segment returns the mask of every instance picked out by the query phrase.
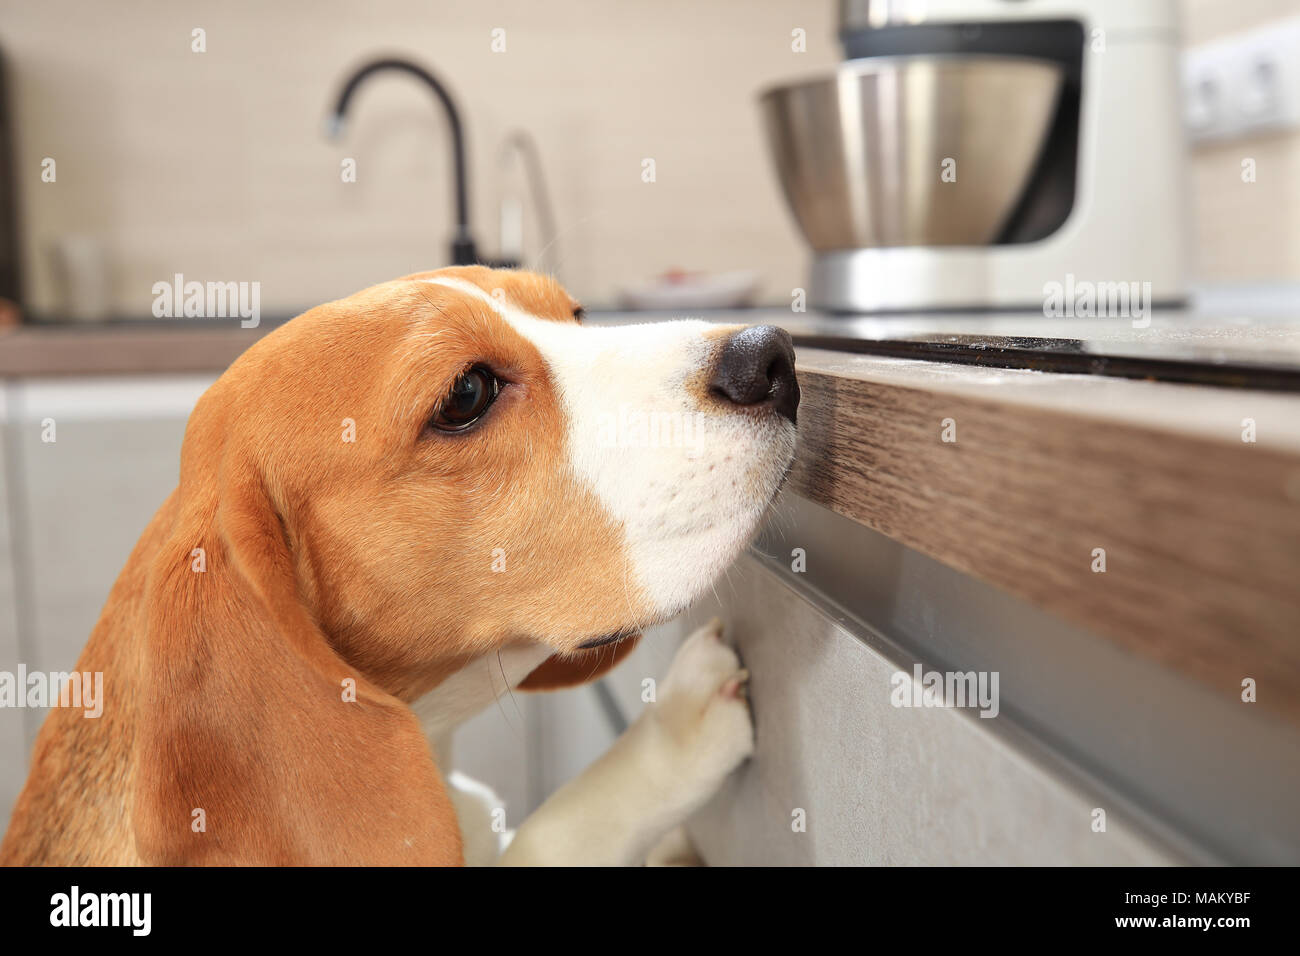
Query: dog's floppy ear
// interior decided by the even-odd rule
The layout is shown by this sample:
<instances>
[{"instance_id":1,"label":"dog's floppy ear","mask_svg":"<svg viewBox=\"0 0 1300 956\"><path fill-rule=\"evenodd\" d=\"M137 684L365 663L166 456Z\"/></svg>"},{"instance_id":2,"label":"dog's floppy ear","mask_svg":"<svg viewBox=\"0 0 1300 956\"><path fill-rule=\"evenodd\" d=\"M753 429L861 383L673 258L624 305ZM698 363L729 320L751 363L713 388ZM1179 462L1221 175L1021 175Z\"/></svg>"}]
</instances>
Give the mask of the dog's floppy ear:
<instances>
[{"instance_id":1,"label":"dog's floppy ear","mask_svg":"<svg viewBox=\"0 0 1300 956\"><path fill-rule=\"evenodd\" d=\"M601 677L624 659L638 644L641 636L637 635L614 644L569 656L553 655L534 670L516 688L528 691L554 690L579 685Z\"/></svg>"},{"instance_id":2,"label":"dog's floppy ear","mask_svg":"<svg viewBox=\"0 0 1300 956\"><path fill-rule=\"evenodd\" d=\"M152 564L144 598L147 609L145 671L139 684L145 694L136 742L133 821L137 846L147 864L456 864L464 860L454 811L413 712L350 668L335 652L298 597L286 532L254 461L223 436L225 416L209 402L192 416L182 456L182 482L161 517L171 525Z\"/></svg>"}]
</instances>

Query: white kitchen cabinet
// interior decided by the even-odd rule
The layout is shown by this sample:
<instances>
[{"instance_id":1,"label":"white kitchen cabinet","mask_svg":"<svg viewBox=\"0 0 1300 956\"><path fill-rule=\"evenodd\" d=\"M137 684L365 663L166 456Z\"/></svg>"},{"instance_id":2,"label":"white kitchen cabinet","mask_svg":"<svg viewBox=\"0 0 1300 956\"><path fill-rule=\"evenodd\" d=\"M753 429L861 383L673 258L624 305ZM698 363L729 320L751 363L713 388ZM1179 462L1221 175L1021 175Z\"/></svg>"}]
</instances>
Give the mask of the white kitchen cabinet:
<instances>
[{"instance_id":1,"label":"white kitchen cabinet","mask_svg":"<svg viewBox=\"0 0 1300 956\"><path fill-rule=\"evenodd\" d=\"M177 483L183 429L194 403L216 376L214 375L25 379L5 384L4 498L6 505L0 529L0 668L13 671L22 662L29 671L71 671L114 582L144 527ZM46 711L0 709L0 817L7 826L9 808L25 776L30 746ZM105 707L113 707L113 675L105 675Z\"/></svg>"},{"instance_id":2,"label":"white kitchen cabinet","mask_svg":"<svg viewBox=\"0 0 1300 956\"><path fill-rule=\"evenodd\" d=\"M752 676L750 690L757 731L755 757L729 779L719 796L691 822L690 832L705 860L724 865L974 865L1005 864L1152 865L1175 859L1112 811L1105 832L1094 832L1092 810L1102 798L1037 762L977 713L949 708L901 708L891 705L891 675L913 666L864 641L853 628L751 557L733 572L722 607L710 600L691 614L692 621L723 613Z\"/></svg>"},{"instance_id":3,"label":"white kitchen cabinet","mask_svg":"<svg viewBox=\"0 0 1300 956\"><path fill-rule=\"evenodd\" d=\"M28 665L47 670L71 669L98 617L110 589L148 521L177 484L184 427L194 403L213 379L207 376L158 378L37 380L21 383L10 423L16 430L26 527L24 536L29 566L32 637L27 643L37 658ZM43 422L53 421L56 441L43 441Z\"/></svg>"},{"instance_id":4,"label":"white kitchen cabinet","mask_svg":"<svg viewBox=\"0 0 1300 956\"><path fill-rule=\"evenodd\" d=\"M14 673L23 659L19 645L17 586L11 527L11 510L8 499L0 499L0 671ZM24 711L16 709L0 710L0 822L0 834L7 822L11 808L21 786L25 765L26 734ZM0 482L4 479L12 462L9 447L13 434L7 420L9 390L0 386Z\"/></svg>"}]
</instances>

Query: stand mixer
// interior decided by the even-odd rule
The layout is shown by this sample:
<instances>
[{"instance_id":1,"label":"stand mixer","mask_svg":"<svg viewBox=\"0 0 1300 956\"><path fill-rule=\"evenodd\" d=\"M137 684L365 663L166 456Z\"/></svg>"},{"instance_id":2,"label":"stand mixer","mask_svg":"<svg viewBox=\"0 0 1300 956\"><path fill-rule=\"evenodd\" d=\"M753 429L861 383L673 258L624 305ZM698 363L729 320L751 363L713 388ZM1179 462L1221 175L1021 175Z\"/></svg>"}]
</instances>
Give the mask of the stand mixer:
<instances>
[{"instance_id":1,"label":"stand mixer","mask_svg":"<svg viewBox=\"0 0 1300 956\"><path fill-rule=\"evenodd\" d=\"M1046 286L1075 281L1143 284L1156 306L1178 306L1185 302L1185 175L1178 64L1177 9L1173 0L841 0L839 36L847 57L834 76L770 89L762 98L768 136L788 202L813 252L808 303L835 312L1043 310Z\"/></svg>"}]
</instances>

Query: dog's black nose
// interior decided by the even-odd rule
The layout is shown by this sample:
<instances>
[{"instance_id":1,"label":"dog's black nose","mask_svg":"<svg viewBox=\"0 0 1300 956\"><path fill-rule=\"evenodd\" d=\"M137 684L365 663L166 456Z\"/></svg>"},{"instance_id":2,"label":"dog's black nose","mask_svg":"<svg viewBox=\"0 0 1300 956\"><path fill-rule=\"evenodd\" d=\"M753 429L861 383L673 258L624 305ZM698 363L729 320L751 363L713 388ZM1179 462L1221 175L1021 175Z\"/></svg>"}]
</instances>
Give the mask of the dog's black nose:
<instances>
[{"instance_id":1,"label":"dog's black nose","mask_svg":"<svg viewBox=\"0 0 1300 956\"><path fill-rule=\"evenodd\" d=\"M709 384L710 392L736 405L747 406L769 405L777 412L795 423L800 394L795 372L795 357L791 337L785 330L772 326L754 326L736 333L726 342L718 356Z\"/></svg>"}]
</instances>

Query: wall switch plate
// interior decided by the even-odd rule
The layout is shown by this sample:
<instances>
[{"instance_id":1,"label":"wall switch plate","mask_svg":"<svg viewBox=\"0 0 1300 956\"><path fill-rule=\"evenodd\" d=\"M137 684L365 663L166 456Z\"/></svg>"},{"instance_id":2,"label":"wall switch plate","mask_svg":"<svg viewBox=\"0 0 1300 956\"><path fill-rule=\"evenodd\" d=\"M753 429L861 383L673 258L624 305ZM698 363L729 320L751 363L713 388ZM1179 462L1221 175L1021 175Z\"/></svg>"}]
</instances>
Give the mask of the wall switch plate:
<instances>
[{"instance_id":1,"label":"wall switch plate","mask_svg":"<svg viewBox=\"0 0 1300 956\"><path fill-rule=\"evenodd\" d=\"M1192 142L1226 141L1264 133L1300 128L1300 17L1289 17L1262 27L1185 50L1182 65L1185 120Z\"/></svg>"}]
</instances>

